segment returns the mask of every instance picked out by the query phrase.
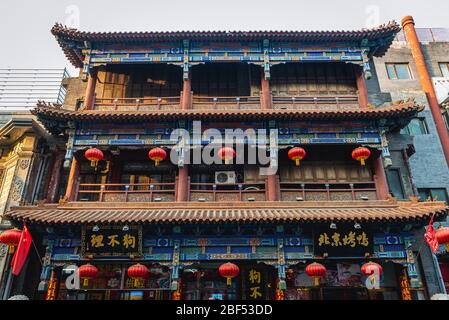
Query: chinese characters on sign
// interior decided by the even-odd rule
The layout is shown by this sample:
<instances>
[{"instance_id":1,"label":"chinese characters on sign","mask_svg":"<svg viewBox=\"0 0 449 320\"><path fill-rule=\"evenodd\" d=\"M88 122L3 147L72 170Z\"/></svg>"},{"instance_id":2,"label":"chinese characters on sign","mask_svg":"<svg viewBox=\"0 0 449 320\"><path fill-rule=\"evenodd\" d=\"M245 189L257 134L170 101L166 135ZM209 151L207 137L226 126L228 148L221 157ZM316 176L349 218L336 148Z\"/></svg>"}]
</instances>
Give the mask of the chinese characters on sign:
<instances>
[{"instance_id":1,"label":"chinese characters on sign","mask_svg":"<svg viewBox=\"0 0 449 320\"><path fill-rule=\"evenodd\" d=\"M322 254L326 253L330 256L340 256L344 257L355 256L363 256L367 253L372 253L373 249L372 240L372 234L366 230L338 226L340 227L334 230L328 229L318 229L314 237L314 250L315 254Z\"/></svg>"},{"instance_id":2,"label":"chinese characters on sign","mask_svg":"<svg viewBox=\"0 0 449 320\"><path fill-rule=\"evenodd\" d=\"M58 282L56 276L55 271L52 271L51 274L48 284L48 287L46 296L46 300L56 300L56 290Z\"/></svg>"},{"instance_id":3,"label":"chinese characters on sign","mask_svg":"<svg viewBox=\"0 0 449 320\"><path fill-rule=\"evenodd\" d=\"M101 226L98 231L93 231L92 228L87 227L83 228L82 235L82 243L83 255L92 254L92 255L109 256L117 256L138 255L142 255L142 234L141 227L132 227L124 228L121 226Z\"/></svg>"},{"instance_id":4,"label":"chinese characters on sign","mask_svg":"<svg viewBox=\"0 0 449 320\"><path fill-rule=\"evenodd\" d=\"M406 270L404 269L400 277L399 276L400 285L402 296L402 300L412 300L411 292Z\"/></svg>"},{"instance_id":5,"label":"chinese characters on sign","mask_svg":"<svg viewBox=\"0 0 449 320\"><path fill-rule=\"evenodd\" d=\"M265 300L265 283L264 278L263 271L256 268L250 268L246 270L245 275L246 295L247 299L252 300Z\"/></svg>"}]
</instances>

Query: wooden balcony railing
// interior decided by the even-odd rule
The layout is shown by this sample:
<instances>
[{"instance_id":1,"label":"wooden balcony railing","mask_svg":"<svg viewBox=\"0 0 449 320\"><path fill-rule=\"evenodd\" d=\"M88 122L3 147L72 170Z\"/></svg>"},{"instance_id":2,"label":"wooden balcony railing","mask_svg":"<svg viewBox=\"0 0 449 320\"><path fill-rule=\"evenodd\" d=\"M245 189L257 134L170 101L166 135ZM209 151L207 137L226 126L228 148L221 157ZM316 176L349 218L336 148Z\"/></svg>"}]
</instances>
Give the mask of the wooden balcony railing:
<instances>
[{"instance_id":1,"label":"wooden balcony railing","mask_svg":"<svg viewBox=\"0 0 449 320\"><path fill-rule=\"evenodd\" d=\"M375 182L371 181L366 182L348 183L307 183L285 182L280 182L281 201L340 201L363 200L377 200L377 196Z\"/></svg>"},{"instance_id":2,"label":"wooden balcony railing","mask_svg":"<svg viewBox=\"0 0 449 320\"><path fill-rule=\"evenodd\" d=\"M152 183L148 184L80 184L78 188L77 201L111 202L172 202L176 201L176 183Z\"/></svg>"},{"instance_id":3,"label":"wooden balcony railing","mask_svg":"<svg viewBox=\"0 0 449 320\"><path fill-rule=\"evenodd\" d=\"M77 191L77 201L102 202L176 202L176 182L173 183L131 184L80 184ZM374 180L365 182L347 183L338 182L332 183L320 183L280 182L280 201L345 201L368 200L377 200L377 194ZM243 183L225 184L203 183L189 183L188 190L189 197L188 201L205 202L248 201L267 201L266 182L259 183Z\"/></svg>"},{"instance_id":4,"label":"wooden balcony railing","mask_svg":"<svg viewBox=\"0 0 449 320\"><path fill-rule=\"evenodd\" d=\"M175 111L180 109L180 97L179 96L175 97L154 97L132 98L96 98L93 105L93 110L104 111Z\"/></svg>"},{"instance_id":5,"label":"wooden balcony railing","mask_svg":"<svg viewBox=\"0 0 449 320\"><path fill-rule=\"evenodd\" d=\"M273 104L273 109L288 109L311 110L333 110L337 109L340 110L355 109L359 108L358 96L354 95L350 95L346 96L272 96Z\"/></svg>"},{"instance_id":6,"label":"wooden balcony railing","mask_svg":"<svg viewBox=\"0 0 449 320\"><path fill-rule=\"evenodd\" d=\"M337 96L326 96L272 96L272 109L310 110L342 110L355 109L360 108L357 95ZM181 109L181 95L174 97L153 97L131 98L95 98L92 109L99 111L177 111ZM196 96L192 94L190 103L193 110L217 110L221 111L226 110L261 110L261 96L245 96L239 97L235 96L223 97Z\"/></svg>"},{"instance_id":7,"label":"wooden balcony railing","mask_svg":"<svg viewBox=\"0 0 449 320\"><path fill-rule=\"evenodd\" d=\"M191 183L190 186L189 201L209 202L232 201L266 201L266 193L265 182L261 183L222 184L206 183Z\"/></svg>"},{"instance_id":8,"label":"wooden balcony railing","mask_svg":"<svg viewBox=\"0 0 449 320\"><path fill-rule=\"evenodd\" d=\"M192 109L197 110L221 110L219 111L228 110L257 110L261 108L260 103L260 96L229 97L209 97L195 96L195 94L192 98Z\"/></svg>"}]
</instances>

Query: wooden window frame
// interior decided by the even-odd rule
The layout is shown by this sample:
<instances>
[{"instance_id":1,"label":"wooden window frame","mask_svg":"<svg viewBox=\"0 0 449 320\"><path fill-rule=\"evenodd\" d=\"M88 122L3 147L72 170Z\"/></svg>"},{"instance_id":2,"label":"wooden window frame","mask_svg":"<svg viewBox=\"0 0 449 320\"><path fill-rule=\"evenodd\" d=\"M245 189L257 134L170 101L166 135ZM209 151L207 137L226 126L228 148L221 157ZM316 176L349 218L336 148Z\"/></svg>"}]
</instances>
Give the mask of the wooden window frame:
<instances>
[{"instance_id":1,"label":"wooden window frame","mask_svg":"<svg viewBox=\"0 0 449 320\"><path fill-rule=\"evenodd\" d=\"M408 62L402 63L398 63L392 62L394 63L385 63L387 74L389 80L412 80L413 78L412 72L411 71L410 66ZM397 66L399 66L399 65L408 67L407 68L409 77L410 78L404 79L398 77ZM390 77L389 68L390 65L391 67L392 65L395 77L395 78Z\"/></svg>"}]
</instances>

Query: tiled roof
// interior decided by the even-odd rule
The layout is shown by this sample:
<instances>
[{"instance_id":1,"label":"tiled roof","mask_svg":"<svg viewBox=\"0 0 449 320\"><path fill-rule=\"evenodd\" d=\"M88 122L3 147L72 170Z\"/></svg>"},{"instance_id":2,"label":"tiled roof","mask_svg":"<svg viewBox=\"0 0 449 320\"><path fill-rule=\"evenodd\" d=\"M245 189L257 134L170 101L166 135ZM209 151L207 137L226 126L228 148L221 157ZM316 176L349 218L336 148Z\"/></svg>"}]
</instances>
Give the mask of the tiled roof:
<instances>
[{"instance_id":1,"label":"tiled roof","mask_svg":"<svg viewBox=\"0 0 449 320\"><path fill-rule=\"evenodd\" d=\"M411 116L422 110L423 106L417 106L413 100L388 106L376 108L345 109L301 110L290 109L254 110L189 110L167 111L100 111L92 110L74 111L63 109L60 105L41 103L32 112L42 120L46 119L68 121L68 120L77 121L108 122L117 120L122 121L162 120L191 119L243 120L248 119L254 120L263 119L282 119L286 120L297 119L370 119L397 118Z\"/></svg>"},{"instance_id":2,"label":"tiled roof","mask_svg":"<svg viewBox=\"0 0 449 320\"><path fill-rule=\"evenodd\" d=\"M47 205L12 208L5 216L11 220L42 224L82 224L105 223L212 223L237 222L315 222L338 221L407 221L429 219L434 213L437 218L442 218L447 215L449 208L442 202L429 202L425 203L385 201L355 201L351 202L280 202L225 203L170 203L169 205L160 203L71 203L64 205Z\"/></svg>"},{"instance_id":3,"label":"tiled roof","mask_svg":"<svg viewBox=\"0 0 449 320\"><path fill-rule=\"evenodd\" d=\"M73 28L69 28L57 23L52 27L51 32L57 39L69 60L77 67L82 66L82 60L80 51L67 44L67 41L75 41L81 43L85 41L94 42L114 42L121 43L123 42L134 43L192 40L203 41L261 41L266 39L277 41L306 41L321 42L350 41L375 40L385 38L391 38L391 41L385 41L384 45L376 53L376 55L383 55L391 43L396 33L400 31L400 26L394 21L370 29L330 31L182 31L160 32L87 32L78 30Z\"/></svg>"}]
</instances>

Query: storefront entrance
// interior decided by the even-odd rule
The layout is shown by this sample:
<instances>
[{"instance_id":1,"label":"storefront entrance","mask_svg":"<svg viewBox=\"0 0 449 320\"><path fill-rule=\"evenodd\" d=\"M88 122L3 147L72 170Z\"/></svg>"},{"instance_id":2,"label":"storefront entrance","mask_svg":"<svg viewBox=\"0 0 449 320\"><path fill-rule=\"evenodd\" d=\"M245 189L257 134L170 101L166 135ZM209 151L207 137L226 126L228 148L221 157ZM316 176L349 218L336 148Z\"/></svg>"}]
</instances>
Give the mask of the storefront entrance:
<instances>
[{"instance_id":1,"label":"storefront entrance","mask_svg":"<svg viewBox=\"0 0 449 320\"><path fill-rule=\"evenodd\" d=\"M181 276L182 288L182 300L270 300L274 299L274 295L276 274L276 268L262 263L234 262L241 269L239 274L236 278L232 279L231 285L227 287L226 279L220 276L218 269L222 263L217 263L203 263L193 264L184 268Z\"/></svg>"},{"instance_id":2,"label":"storefront entrance","mask_svg":"<svg viewBox=\"0 0 449 320\"><path fill-rule=\"evenodd\" d=\"M56 291L55 295L57 300L169 300L171 297L170 285L171 275L169 268L158 264L146 264L150 273L146 279L132 279L127 276L127 269L131 264L107 263L95 264L99 274L93 279L81 279L79 290L69 290L66 286L66 280L72 273L68 267L60 267L55 270L55 278L57 282Z\"/></svg>"},{"instance_id":3,"label":"storefront entrance","mask_svg":"<svg viewBox=\"0 0 449 320\"><path fill-rule=\"evenodd\" d=\"M383 272L380 281L378 289L368 290L365 285L366 278L361 272L360 267L363 263L355 262L329 262L325 263L327 271L326 276L320 279L319 287L315 285L313 279L305 273L305 264L298 264L287 269L287 288L285 295L285 300L401 300L401 291L399 275L403 269L402 265L390 262L388 263L382 263Z\"/></svg>"}]
</instances>

